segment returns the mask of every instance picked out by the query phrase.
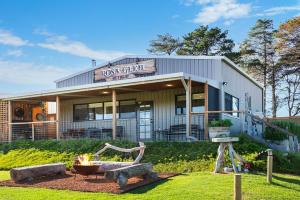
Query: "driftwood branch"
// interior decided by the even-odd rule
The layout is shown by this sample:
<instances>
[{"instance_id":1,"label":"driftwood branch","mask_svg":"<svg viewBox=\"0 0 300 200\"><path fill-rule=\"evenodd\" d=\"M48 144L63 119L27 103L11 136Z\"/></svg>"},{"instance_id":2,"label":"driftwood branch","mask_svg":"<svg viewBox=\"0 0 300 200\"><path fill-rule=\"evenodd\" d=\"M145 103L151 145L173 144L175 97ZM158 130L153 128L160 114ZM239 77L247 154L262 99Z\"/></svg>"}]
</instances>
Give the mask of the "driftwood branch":
<instances>
[{"instance_id":1,"label":"driftwood branch","mask_svg":"<svg viewBox=\"0 0 300 200\"><path fill-rule=\"evenodd\" d=\"M143 142L139 142L140 147L135 147L130 149L122 148L115 146L112 145L108 143L105 143L105 147L97 152L97 153L94 154L95 158L98 158L100 153L101 154L108 149L112 149L120 152L131 153L136 151L140 151L139 154L135 160L132 164L136 164L139 163L143 156L144 152L144 151L146 147Z\"/></svg>"}]
</instances>

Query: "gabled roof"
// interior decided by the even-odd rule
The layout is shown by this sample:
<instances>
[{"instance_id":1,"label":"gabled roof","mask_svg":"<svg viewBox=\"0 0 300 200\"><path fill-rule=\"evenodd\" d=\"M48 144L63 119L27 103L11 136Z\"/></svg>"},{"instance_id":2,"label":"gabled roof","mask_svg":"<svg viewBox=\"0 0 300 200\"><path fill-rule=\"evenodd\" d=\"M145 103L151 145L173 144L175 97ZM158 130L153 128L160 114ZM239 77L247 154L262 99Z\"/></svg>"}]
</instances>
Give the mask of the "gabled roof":
<instances>
[{"instance_id":1,"label":"gabled roof","mask_svg":"<svg viewBox=\"0 0 300 200\"><path fill-rule=\"evenodd\" d=\"M68 79L81 74L89 72L102 67L106 66L111 63L112 63L128 58L151 58L155 59L157 58L176 59L206 59L221 60L225 62L231 66L234 69L257 85L263 89L263 86L240 68L240 67L233 62L231 60L224 56L167 56L149 55L126 55L100 64L94 67L84 70L78 72L64 77L55 81L55 83Z\"/></svg>"}]
</instances>

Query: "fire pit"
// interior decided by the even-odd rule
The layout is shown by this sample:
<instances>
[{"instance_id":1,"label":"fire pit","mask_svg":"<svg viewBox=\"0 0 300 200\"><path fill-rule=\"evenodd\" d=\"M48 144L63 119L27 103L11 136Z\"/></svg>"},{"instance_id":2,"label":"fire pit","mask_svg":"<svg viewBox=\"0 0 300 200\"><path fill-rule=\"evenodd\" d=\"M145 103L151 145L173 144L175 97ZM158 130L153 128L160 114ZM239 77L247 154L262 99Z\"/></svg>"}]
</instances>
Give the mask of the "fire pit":
<instances>
[{"instance_id":1,"label":"fire pit","mask_svg":"<svg viewBox=\"0 0 300 200\"><path fill-rule=\"evenodd\" d=\"M90 175L97 174L97 172L99 168L100 165L94 164L90 161L89 160L87 155L82 155L84 156L78 156L73 165L74 171L75 169L75 174L79 174L87 176Z\"/></svg>"},{"instance_id":2,"label":"fire pit","mask_svg":"<svg viewBox=\"0 0 300 200\"><path fill-rule=\"evenodd\" d=\"M94 174L96 174L99 168L99 165L82 165L74 164L73 167L75 170L77 174L86 175L86 176Z\"/></svg>"}]
</instances>

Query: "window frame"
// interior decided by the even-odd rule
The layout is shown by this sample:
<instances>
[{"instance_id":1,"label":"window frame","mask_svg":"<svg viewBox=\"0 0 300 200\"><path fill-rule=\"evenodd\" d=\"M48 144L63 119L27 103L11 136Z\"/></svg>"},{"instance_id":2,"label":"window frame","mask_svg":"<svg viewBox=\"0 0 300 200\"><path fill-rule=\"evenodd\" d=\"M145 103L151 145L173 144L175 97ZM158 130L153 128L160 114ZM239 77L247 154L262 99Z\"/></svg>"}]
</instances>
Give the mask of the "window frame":
<instances>
[{"instance_id":1,"label":"window frame","mask_svg":"<svg viewBox=\"0 0 300 200\"><path fill-rule=\"evenodd\" d=\"M102 101L100 102L95 102L85 103L73 104L73 122L77 122L92 121L109 120L113 120L111 119L106 119L105 116L105 109L104 104L108 102L113 102L111 101ZM89 104L98 104L98 103L102 104L102 105L103 110L102 119L96 119L96 114L94 109L94 113L95 119L90 119L89 116L89 108L90 110ZM87 115L88 120L76 120L75 117L75 107L78 105L87 105L87 110L86 108L87 113L88 117ZM135 101L135 108L137 104L137 103L136 99L126 99L122 100L118 100L117 113L117 119L133 119L137 117L137 109L135 109L135 117L127 118L120 118L120 115L121 117L119 110L120 112L120 102L125 101Z\"/></svg>"},{"instance_id":2,"label":"window frame","mask_svg":"<svg viewBox=\"0 0 300 200\"><path fill-rule=\"evenodd\" d=\"M227 111L233 111L233 100L234 98L237 99L238 105L237 104L238 109L236 110L239 111L240 109L240 99L237 97L225 92L224 99L224 105L225 103L224 108L224 110ZM231 99L231 110L227 110L226 107L226 96L228 96L229 95ZM235 113L231 112L227 113L228 112L224 113L234 117L238 118L240 117L239 112Z\"/></svg>"},{"instance_id":3,"label":"window frame","mask_svg":"<svg viewBox=\"0 0 300 200\"><path fill-rule=\"evenodd\" d=\"M175 115L186 115L186 113L182 113L178 114L177 111L177 98L180 96L184 96L184 98L186 94L184 93L179 94L175 95ZM205 93L203 92L195 92L191 94L192 99L191 100L191 104L193 101L193 95L198 94L204 94L205 96ZM205 104L205 97L204 99L204 106ZM193 105L192 108L193 110ZM199 100L201 100L200 98Z\"/></svg>"}]
</instances>

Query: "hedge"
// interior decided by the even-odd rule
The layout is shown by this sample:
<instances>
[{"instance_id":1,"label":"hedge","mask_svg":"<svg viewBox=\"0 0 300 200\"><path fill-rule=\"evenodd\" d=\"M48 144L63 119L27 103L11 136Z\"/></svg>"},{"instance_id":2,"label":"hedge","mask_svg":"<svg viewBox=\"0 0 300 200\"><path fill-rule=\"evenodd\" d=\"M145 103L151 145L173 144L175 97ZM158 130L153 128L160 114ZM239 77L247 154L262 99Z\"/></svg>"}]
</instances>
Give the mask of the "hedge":
<instances>
[{"instance_id":1,"label":"hedge","mask_svg":"<svg viewBox=\"0 0 300 200\"><path fill-rule=\"evenodd\" d=\"M273 120L272 123L284 129L285 129L294 134L297 135L298 139L299 141L300 139L300 125L297 124L293 122L289 121L277 120ZM288 136L284 133L270 127L266 127L264 135L264 138L268 140L275 141L281 141L285 139L287 139Z\"/></svg>"},{"instance_id":2,"label":"hedge","mask_svg":"<svg viewBox=\"0 0 300 200\"><path fill-rule=\"evenodd\" d=\"M68 141L20 141L9 144L0 144L0 151L4 151L2 155L0 153L0 170L8 170L13 167L17 167L56 162L65 162L69 168L71 166L75 155L84 154L84 153L93 154L103 147L105 142L97 140L70 140ZM146 143L146 149L142 162L150 162L154 164L154 169L159 172L183 172L206 171L212 171L217 153L217 144L206 141L200 142L150 142ZM235 150L253 164L253 168L260 171L265 170L266 162L265 156L262 160L256 160L257 155L268 148L252 140L245 135L240 135L240 141L234 144ZM287 154L287 156L279 152L275 152L274 163L274 170L278 172L284 172L300 174L300 154ZM101 160L109 160L126 161L133 160L137 155L137 153L133 154L121 153L111 150L109 150L101 156ZM136 143L120 141L110 141L111 144L127 148L136 146Z\"/></svg>"}]
</instances>

